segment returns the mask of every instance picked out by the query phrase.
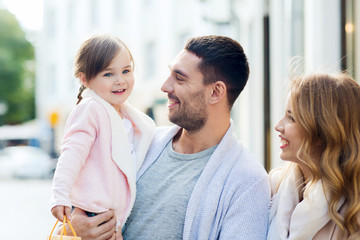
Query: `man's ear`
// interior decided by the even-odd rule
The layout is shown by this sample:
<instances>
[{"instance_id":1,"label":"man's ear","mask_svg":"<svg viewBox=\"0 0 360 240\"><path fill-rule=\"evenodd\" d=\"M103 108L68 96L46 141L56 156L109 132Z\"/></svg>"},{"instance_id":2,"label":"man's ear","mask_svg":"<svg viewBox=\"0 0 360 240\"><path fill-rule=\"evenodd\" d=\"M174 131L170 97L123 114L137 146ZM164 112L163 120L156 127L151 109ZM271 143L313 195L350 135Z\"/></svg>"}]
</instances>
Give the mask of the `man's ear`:
<instances>
[{"instance_id":1,"label":"man's ear","mask_svg":"<svg viewBox=\"0 0 360 240\"><path fill-rule=\"evenodd\" d=\"M87 80L86 82L86 77L85 73L81 72L79 72L79 79L82 85L85 85L83 86L88 87Z\"/></svg>"},{"instance_id":2,"label":"man's ear","mask_svg":"<svg viewBox=\"0 0 360 240\"><path fill-rule=\"evenodd\" d=\"M214 83L213 82L212 86L210 98L210 103L214 104L215 103L220 102L225 97L227 93L226 91L226 87L225 83L221 81L218 81Z\"/></svg>"}]
</instances>

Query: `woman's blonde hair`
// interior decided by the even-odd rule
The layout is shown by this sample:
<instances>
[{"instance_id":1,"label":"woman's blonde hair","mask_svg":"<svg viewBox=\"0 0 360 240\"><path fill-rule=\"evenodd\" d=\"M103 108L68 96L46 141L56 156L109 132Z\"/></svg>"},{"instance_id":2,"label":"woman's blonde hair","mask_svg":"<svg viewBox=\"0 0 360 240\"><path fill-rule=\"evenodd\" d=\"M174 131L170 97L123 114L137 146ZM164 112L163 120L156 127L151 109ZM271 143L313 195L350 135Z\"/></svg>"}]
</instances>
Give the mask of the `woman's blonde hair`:
<instances>
[{"instance_id":1,"label":"woman's blonde hair","mask_svg":"<svg viewBox=\"0 0 360 240\"><path fill-rule=\"evenodd\" d=\"M290 99L294 116L296 120L304 130L305 136L301 146L297 154L299 158L310 170L311 174L305 192L305 196L311 189L312 184L321 179L329 202L329 214L331 218L343 231L347 231L353 238L360 230L358 219L360 212L360 99L360 86L356 81L344 73L339 74L314 74L306 76L296 77L291 81L290 92ZM344 197L348 208L343 218L338 212L338 205L342 197ZM321 150L320 160L311 158L312 152Z\"/></svg>"}]
</instances>

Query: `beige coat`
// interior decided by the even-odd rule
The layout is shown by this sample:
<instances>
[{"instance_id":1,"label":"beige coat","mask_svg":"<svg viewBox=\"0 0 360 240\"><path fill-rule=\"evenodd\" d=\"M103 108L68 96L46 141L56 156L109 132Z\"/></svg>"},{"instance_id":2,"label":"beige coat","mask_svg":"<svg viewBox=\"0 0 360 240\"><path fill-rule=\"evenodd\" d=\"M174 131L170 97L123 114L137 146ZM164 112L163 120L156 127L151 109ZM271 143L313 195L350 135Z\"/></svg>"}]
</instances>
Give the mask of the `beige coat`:
<instances>
[{"instance_id":1,"label":"beige coat","mask_svg":"<svg viewBox=\"0 0 360 240\"><path fill-rule=\"evenodd\" d=\"M303 183L303 177L299 168L292 169L288 171L286 176L283 175L283 168L279 168L271 171L269 176L271 185L272 195L272 205L270 209L268 239L273 240L283 239L300 240L314 239L315 240L340 240L348 238L348 234L342 232L339 228L330 218L328 214L328 205L320 180L316 185L314 191L310 193L308 197L300 201L300 190ZM344 214L346 210L346 203L342 199L339 209L340 214Z\"/></svg>"},{"instance_id":2,"label":"beige coat","mask_svg":"<svg viewBox=\"0 0 360 240\"><path fill-rule=\"evenodd\" d=\"M324 226L324 227L320 229L313 239L316 240L344 240L348 239L348 235L347 233L343 233L339 227L331 220ZM344 216L346 209L346 204L344 203L340 208L339 210L341 215Z\"/></svg>"}]
</instances>

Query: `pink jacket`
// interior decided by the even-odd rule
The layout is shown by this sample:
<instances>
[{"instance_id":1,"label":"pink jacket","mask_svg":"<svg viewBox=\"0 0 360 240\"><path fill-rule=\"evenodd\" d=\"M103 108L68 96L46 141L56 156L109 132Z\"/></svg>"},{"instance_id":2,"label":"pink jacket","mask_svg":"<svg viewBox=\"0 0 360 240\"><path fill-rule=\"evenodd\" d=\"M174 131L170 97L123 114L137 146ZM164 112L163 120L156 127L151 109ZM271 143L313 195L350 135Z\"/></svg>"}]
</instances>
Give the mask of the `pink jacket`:
<instances>
[{"instance_id":1,"label":"pink jacket","mask_svg":"<svg viewBox=\"0 0 360 240\"><path fill-rule=\"evenodd\" d=\"M83 92L84 99L72 111L66 123L62 149L58 162L53 181L53 194L52 207L57 205L74 206L87 211L98 213L111 209L115 210L115 215L122 225L129 215L135 200L136 192L136 166L140 167L145 157L154 133L155 125L152 119L125 102L122 106L121 111L125 117L132 122L134 130L133 142L137 165L132 158L128 137L125 131L123 121L112 106L89 89Z\"/></svg>"}]
</instances>

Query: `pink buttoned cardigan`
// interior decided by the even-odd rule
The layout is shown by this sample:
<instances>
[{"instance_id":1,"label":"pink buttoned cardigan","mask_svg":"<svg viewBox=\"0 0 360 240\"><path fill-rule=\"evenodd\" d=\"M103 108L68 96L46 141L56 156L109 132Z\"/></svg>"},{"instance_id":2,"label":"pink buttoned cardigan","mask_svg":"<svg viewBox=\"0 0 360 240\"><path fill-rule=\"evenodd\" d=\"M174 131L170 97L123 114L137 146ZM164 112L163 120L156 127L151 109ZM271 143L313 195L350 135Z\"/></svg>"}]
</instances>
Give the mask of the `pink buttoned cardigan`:
<instances>
[{"instance_id":1,"label":"pink buttoned cardigan","mask_svg":"<svg viewBox=\"0 0 360 240\"><path fill-rule=\"evenodd\" d=\"M53 192L51 208L57 205L62 205L70 207L78 207L86 211L98 213L113 209L118 222L121 226L129 215L135 200L136 192L136 172L143 162L154 133L155 125L152 119L126 102L122 105L121 110L123 116L130 120L134 130L133 143L136 159L136 164L132 157L131 148L124 125L123 120L112 106L91 90L87 89L83 92L84 99L73 109L66 123L62 148L53 180Z\"/></svg>"}]
</instances>

